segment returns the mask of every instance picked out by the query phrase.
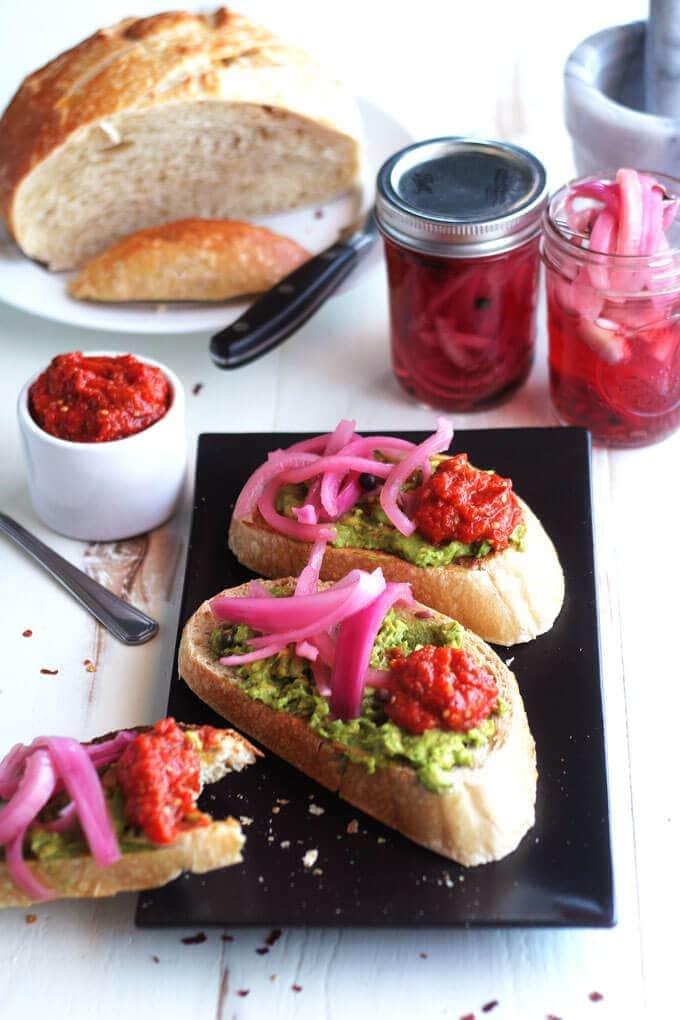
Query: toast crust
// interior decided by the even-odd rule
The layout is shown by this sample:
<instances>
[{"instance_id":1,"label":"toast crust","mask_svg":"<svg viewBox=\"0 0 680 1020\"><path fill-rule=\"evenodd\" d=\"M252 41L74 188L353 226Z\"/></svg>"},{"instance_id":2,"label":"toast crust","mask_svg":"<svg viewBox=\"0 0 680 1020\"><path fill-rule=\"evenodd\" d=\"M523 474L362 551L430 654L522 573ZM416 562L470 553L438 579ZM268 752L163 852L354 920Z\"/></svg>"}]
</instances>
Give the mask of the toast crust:
<instances>
[{"instance_id":1,"label":"toast crust","mask_svg":"<svg viewBox=\"0 0 680 1020\"><path fill-rule=\"evenodd\" d=\"M231 220L186 219L138 231L120 240L87 262L68 284L68 292L77 299L97 301L219 301L268 290L309 258L309 253L293 240L262 227Z\"/></svg>"},{"instance_id":2,"label":"toast crust","mask_svg":"<svg viewBox=\"0 0 680 1020\"><path fill-rule=\"evenodd\" d=\"M100 868L90 855L86 856L39 862L31 860L27 862L32 872L45 884L54 890L56 898L106 897L125 891L135 891L163 886L185 871L200 873L238 863L242 860L241 851L245 838L236 819L228 818L187 833L170 846L140 852L124 853L119 861L106 868ZM15 885L4 862L0 866L0 907L28 906L35 901Z\"/></svg>"},{"instance_id":3,"label":"toast crust","mask_svg":"<svg viewBox=\"0 0 680 1020\"><path fill-rule=\"evenodd\" d=\"M526 528L525 550L521 552L512 546L471 563L422 568L389 553L363 549L326 547L320 576L324 580L339 580L355 567L370 571L380 566L387 580L410 583L416 600L455 619L487 641L506 646L531 640L550 629L562 606L564 598L564 577L554 546L538 519L527 505L520 499ZM258 574L269 578L299 574L306 564L311 546L275 532L262 520L238 520L232 516L228 539L229 547L240 562Z\"/></svg>"},{"instance_id":4,"label":"toast crust","mask_svg":"<svg viewBox=\"0 0 680 1020\"><path fill-rule=\"evenodd\" d=\"M301 771L368 814L403 833L412 840L468 867L496 860L513 851L533 823L537 775L534 745L516 679L494 652L479 637L465 629L462 644L494 675L508 711L497 720L496 732L486 747L477 750L474 766L455 768L453 785L442 794L426 790L409 766L393 765L377 768L373 774L349 760L329 741L316 735L302 719L272 709L244 693L235 681L234 671L214 660L209 650L208 636L216 624L208 602L204 603L185 625L179 649L179 673L192 690L212 708ZM233 597L244 597L247 591L247 584L221 593ZM442 613L433 614L443 622L451 622Z\"/></svg>"}]
</instances>

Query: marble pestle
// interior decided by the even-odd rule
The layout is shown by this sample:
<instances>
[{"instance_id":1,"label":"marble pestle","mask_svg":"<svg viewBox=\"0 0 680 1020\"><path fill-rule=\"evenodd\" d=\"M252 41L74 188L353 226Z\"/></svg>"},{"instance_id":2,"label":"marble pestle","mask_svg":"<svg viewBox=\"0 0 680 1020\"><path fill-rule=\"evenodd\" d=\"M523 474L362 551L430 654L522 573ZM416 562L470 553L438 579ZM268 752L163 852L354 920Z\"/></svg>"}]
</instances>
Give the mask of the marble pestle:
<instances>
[{"instance_id":1,"label":"marble pestle","mask_svg":"<svg viewBox=\"0 0 680 1020\"><path fill-rule=\"evenodd\" d=\"M662 116L680 118L680 0L650 0L650 10L645 42L645 71L644 75L645 95L645 107L647 112Z\"/></svg>"}]
</instances>

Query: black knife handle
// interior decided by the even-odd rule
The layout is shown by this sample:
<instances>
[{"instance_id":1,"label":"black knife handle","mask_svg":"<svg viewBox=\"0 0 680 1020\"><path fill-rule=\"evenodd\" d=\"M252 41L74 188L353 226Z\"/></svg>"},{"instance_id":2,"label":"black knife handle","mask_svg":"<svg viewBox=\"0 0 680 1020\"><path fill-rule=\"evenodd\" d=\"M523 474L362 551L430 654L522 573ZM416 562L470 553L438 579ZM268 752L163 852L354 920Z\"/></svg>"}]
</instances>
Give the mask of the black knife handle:
<instances>
[{"instance_id":1,"label":"black knife handle","mask_svg":"<svg viewBox=\"0 0 680 1020\"><path fill-rule=\"evenodd\" d=\"M306 262L283 279L280 283L260 297L238 320L212 337L209 350L213 361L221 369L232 369L246 365L276 347L306 322L349 273L360 254L361 246L339 242Z\"/></svg>"}]
</instances>

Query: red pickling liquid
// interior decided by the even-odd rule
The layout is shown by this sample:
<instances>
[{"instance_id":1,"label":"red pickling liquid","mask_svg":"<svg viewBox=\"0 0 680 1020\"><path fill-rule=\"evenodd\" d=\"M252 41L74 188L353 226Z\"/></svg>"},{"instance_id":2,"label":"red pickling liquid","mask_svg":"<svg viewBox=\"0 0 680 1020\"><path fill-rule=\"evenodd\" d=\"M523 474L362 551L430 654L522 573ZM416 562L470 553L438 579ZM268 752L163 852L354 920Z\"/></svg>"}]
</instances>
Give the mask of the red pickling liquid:
<instances>
[{"instance_id":1,"label":"red pickling liquid","mask_svg":"<svg viewBox=\"0 0 680 1020\"><path fill-rule=\"evenodd\" d=\"M602 354L595 351L582 331L590 325L562 305L559 299L560 277L550 269L547 274L550 382L553 405L562 422L589 428L596 441L612 447L637 447L663 439L680 426L680 298L663 301L643 298L621 307L609 309L603 321L611 323L610 338L604 330Z\"/></svg>"},{"instance_id":2,"label":"red pickling liquid","mask_svg":"<svg viewBox=\"0 0 680 1020\"><path fill-rule=\"evenodd\" d=\"M108 356L85 356L78 351L56 356L30 388L29 404L32 417L43 430L56 437L69 441L99 443L128 437L147 428L165 415L171 400L170 385L160 369L143 363L132 355Z\"/></svg>"},{"instance_id":3,"label":"red pickling liquid","mask_svg":"<svg viewBox=\"0 0 680 1020\"><path fill-rule=\"evenodd\" d=\"M512 491L512 481L494 473L479 470L470 465L464 452L442 462L432 476L416 493L416 509L414 518L418 531L434 545L455 541L471 544L484 540L491 542L495 551L506 549L511 534L522 521L523 515L516 497Z\"/></svg>"},{"instance_id":4,"label":"red pickling liquid","mask_svg":"<svg viewBox=\"0 0 680 1020\"><path fill-rule=\"evenodd\" d=\"M404 657L394 652L390 663L389 700L385 706L385 713L395 724L411 733L418 734L433 728L466 732L480 724L496 706L498 701L498 689L495 679L484 667L477 665L471 655L462 649L427 645Z\"/></svg>"},{"instance_id":5,"label":"red pickling liquid","mask_svg":"<svg viewBox=\"0 0 680 1020\"><path fill-rule=\"evenodd\" d=\"M448 410L466 411L496 402L510 395L525 381L532 364L535 342L535 314L539 266L538 239L532 240L515 249L497 255L472 258L447 258L428 256L401 247L384 238L390 298L392 355L396 377L408 394L426 404Z\"/></svg>"},{"instance_id":6,"label":"red pickling liquid","mask_svg":"<svg viewBox=\"0 0 680 1020\"><path fill-rule=\"evenodd\" d=\"M172 717L158 722L148 731L138 734L123 751L116 767L116 775L125 800L125 814L129 824L142 830L153 843L160 844L172 843L183 830L210 823L210 817L197 812L196 799L200 791L200 762L198 752L189 738ZM198 731L206 745L211 743L210 727Z\"/></svg>"}]
</instances>

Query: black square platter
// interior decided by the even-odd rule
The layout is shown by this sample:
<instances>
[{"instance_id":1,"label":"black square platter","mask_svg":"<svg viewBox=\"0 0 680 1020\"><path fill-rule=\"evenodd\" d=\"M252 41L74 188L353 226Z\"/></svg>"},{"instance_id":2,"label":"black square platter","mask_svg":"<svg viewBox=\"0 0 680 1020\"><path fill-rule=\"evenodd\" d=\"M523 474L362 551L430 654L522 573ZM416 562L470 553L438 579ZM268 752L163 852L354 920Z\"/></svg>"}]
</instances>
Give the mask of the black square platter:
<instances>
[{"instance_id":1,"label":"black square platter","mask_svg":"<svg viewBox=\"0 0 680 1020\"><path fill-rule=\"evenodd\" d=\"M452 451L467 450L473 463L511 477L517 492L533 507L555 544L566 575L566 604L551 631L530 643L497 650L517 675L536 743L539 775L536 823L515 852L502 861L468 870L416 845L325 790L268 751L261 763L208 789L201 802L217 819L230 814L246 819L244 863L205 875L183 876L162 889L140 894L136 918L138 926L276 925L443 926L607 926L614 923L613 893L592 534L589 436L584 430L570 428L512 429L456 431ZM226 537L232 506L246 479L274 447L285 447L302 436L289 434L205 434L199 440L194 512L180 620L182 626L203 600L252 576L228 551ZM184 685L174 669L167 712L185 722L220 724L221 720ZM425 434L401 433L406 438L421 442Z\"/></svg>"}]
</instances>

